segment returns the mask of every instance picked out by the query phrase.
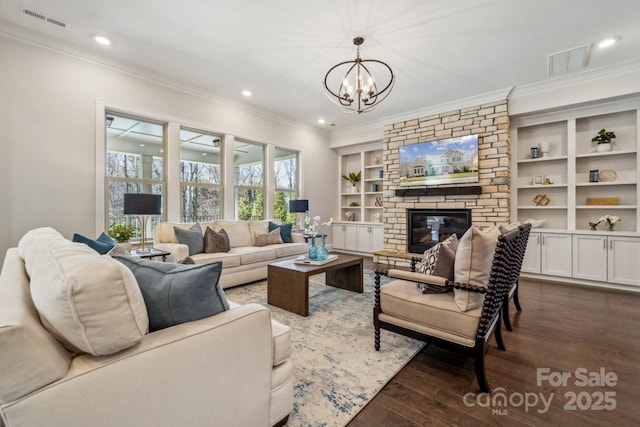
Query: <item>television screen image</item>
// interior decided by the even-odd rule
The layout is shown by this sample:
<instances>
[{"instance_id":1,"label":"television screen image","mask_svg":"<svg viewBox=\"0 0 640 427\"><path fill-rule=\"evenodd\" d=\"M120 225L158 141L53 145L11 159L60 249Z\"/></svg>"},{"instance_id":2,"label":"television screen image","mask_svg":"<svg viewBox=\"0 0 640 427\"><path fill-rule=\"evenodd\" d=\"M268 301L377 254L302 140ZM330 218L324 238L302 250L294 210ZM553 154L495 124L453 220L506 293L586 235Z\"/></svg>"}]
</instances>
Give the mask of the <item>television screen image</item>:
<instances>
[{"instance_id":1,"label":"television screen image","mask_svg":"<svg viewBox=\"0 0 640 427\"><path fill-rule=\"evenodd\" d=\"M399 147L399 163L400 185L405 186L415 186L424 185L428 186L444 184L474 183L479 181L478 168L478 134L426 142L403 146Z\"/></svg>"}]
</instances>

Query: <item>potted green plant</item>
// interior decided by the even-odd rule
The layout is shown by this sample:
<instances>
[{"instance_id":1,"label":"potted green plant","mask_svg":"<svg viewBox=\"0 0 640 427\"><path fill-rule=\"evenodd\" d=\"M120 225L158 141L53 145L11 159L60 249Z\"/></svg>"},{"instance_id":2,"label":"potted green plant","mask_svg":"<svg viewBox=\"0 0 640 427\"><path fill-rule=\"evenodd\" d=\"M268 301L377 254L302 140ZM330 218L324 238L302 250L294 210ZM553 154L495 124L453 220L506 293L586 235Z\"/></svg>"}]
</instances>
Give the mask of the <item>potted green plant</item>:
<instances>
[{"instance_id":1,"label":"potted green plant","mask_svg":"<svg viewBox=\"0 0 640 427\"><path fill-rule=\"evenodd\" d=\"M352 186L351 189L353 193L357 193L357 185L361 180L361 171L356 172L350 172L346 175L341 176L346 180L350 182Z\"/></svg>"},{"instance_id":2,"label":"potted green plant","mask_svg":"<svg viewBox=\"0 0 640 427\"><path fill-rule=\"evenodd\" d=\"M131 249L131 245L129 242L130 239L135 236L135 226L121 222L117 222L112 224L107 232L107 234L113 238L119 243L123 243L125 247L129 252Z\"/></svg>"},{"instance_id":3,"label":"potted green plant","mask_svg":"<svg viewBox=\"0 0 640 427\"><path fill-rule=\"evenodd\" d=\"M601 152L611 151L612 138L616 138L615 132L606 131L606 129L601 129L596 136L592 138L591 142L596 142L597 146L596 147L596 151Z\"/></svg>"}]
</instances>

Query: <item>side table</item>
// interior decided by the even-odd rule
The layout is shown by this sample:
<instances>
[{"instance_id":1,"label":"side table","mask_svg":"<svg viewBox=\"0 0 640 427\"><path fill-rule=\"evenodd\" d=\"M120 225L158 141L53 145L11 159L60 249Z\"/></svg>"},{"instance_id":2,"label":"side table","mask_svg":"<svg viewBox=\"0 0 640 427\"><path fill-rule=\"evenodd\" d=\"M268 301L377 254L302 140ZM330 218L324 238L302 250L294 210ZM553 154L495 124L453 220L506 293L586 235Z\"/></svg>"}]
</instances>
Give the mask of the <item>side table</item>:
<instances>
[{"instance_id":1,"label":"side table","mask_svg":"<svg viewBox=\"0 0 640 427\"><path fill-rule=\"evenodd\" d=\"M171 254L170 253L170 252L165 251L153 248L150 251L146 252L139 252L136 250L131 250L130 255L145 259L152 259L156 257L162 257L162 261L166 263L166 257Z\"/></svg>"}]
</instances>

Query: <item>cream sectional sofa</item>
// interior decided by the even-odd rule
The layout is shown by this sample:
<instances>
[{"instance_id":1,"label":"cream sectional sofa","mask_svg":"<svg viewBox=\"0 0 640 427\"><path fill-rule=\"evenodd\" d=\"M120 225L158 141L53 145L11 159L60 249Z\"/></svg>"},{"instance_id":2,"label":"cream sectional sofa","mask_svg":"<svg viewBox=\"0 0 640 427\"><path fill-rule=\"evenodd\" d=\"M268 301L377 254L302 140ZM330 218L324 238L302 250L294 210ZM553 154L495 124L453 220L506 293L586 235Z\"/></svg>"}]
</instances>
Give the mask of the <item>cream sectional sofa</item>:
<instances>
[{"instance_id":1,"label":"cream sectional sofa","mask_svg":"<svg viewBox=\"0 0 640 427\"><path fill-rule=\"evenodd\" d=\"M293 366L290 360L291 345L289 328L272 320L268 309L256 304L239 305L229 302L230 309L200 320L180 324L151 333L146 333L147 313L134 274L121 263L106 255L99 255L85 245L68 241L52 229L37 229L24 236L18 248L8 249L0 276L0 426L207 426L272 426L285 421L293 406ZM75 348L88 346L87 351L69 350L69 340Z\"/></svg>"},{"instance_id":2,"label":"cream sectional sofa","mask_svg":"<svg viewBox=\"0 0 640 427\"><path fill-rule=\"evenodd\" d=\"M216 221L199 223L204 236L207 226L217 232L223 229L228 233L231 248L230 252L206 253L195 254L190 257L197 263L204 263L222 261L223 269L220 281L223 287L226 288L267 278L267 265L277 260L291 259L307 252L308 247L300 233L292 233L292 243L286 243L259 247L255 246L255 235L268 233L268 220L263 221ZM178 243L175 233L174 227L189 229L196 223L178 223L166 222L158 224L154 233L154 247L171 253L166 260L176 262L188 256L189 254L187 245Z\"/></svg>"}]
</instances>

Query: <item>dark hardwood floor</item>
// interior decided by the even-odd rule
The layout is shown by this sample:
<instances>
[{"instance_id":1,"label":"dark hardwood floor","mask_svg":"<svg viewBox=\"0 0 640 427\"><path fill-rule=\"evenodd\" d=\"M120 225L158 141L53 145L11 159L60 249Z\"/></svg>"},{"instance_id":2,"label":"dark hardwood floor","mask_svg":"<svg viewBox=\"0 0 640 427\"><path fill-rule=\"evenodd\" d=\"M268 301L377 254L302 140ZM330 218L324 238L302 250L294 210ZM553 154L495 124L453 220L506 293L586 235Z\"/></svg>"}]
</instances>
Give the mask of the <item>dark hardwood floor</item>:
<instances>
[{"instance_id":1,"label":"dark hardwood floor","mask_svg":"<svg viewBox=\"0 0 640 427\"><path fill-rule=\"evenodd\" d=\"M501 394L507 398L506 406L498 403L487 405L484 397L468 396L466 405L464 396L469 392L480 393L475 380L473 360L433 346L427 346L394 377L351 422L348 426L398 426L451 425L474 426L482 425L537 426L640 426L640 294L522 279L520 289L521 313L517 313L511 302L512 333L503 329L506 351L499 351L492 336L486 359L487 377L493 392L492 399ZM615 385L581 385L583 368L594 384L602 368L618 377ZM537 386L537 371L547 368L553 379L564 373L571 374L565 384L553 385L545 380ZM391 332L382 331L381 346L385 345L385 335ZM540 396L550 403L546 411ZM611 410L596 410L602 406L615 408ZM523 400L531 402L526 409Z\"/></svg>"}]
</instances>

